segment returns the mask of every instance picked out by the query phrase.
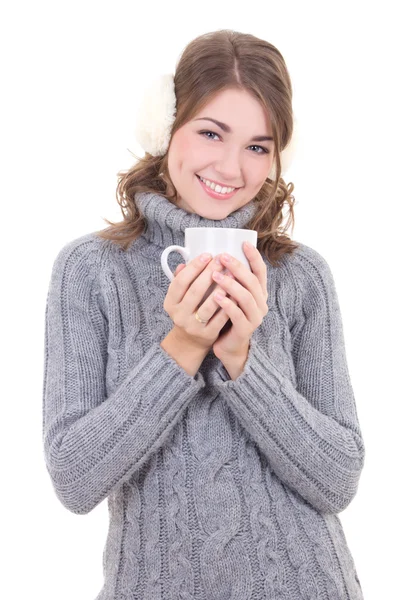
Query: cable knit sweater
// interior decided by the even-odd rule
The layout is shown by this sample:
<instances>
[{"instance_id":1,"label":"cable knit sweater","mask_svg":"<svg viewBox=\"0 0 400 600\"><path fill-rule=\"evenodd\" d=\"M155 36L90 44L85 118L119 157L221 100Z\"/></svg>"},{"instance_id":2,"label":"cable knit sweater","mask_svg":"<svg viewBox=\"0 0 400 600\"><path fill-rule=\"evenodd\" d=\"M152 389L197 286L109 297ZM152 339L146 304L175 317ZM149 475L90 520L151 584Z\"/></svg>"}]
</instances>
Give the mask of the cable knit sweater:
<instances>
[{"instance_id":1,"label":"cable knit sweater","mask_svg":"<svg viewBox=\"0 0 400 600\"><path fill-rule=\"evenodd\" d=\"M211 350L193 378L159 345L174 325L162 306L170 283L161 268L160 255L168 244L184 244L185 227L246 227L256 207L252 202L218 222L184 211L157 194L137 193L136 202L147 223L145 232L126 251L91 232L63 246L54 261L46 304L43 406L43 441L46 466L59 501L74 514L86 514L108 498L109 528L103 556L104 583L95 600L339 600L363 598L355 566L337 514L348 506L356 494L365 452L347 365L340 310L330 267L322 256L303 243L275 269L266 259L269 312L253 334L244 371L234 381ZM177 253L169 255L172 270L183 260Z\"/></svg>"}]
</instances>

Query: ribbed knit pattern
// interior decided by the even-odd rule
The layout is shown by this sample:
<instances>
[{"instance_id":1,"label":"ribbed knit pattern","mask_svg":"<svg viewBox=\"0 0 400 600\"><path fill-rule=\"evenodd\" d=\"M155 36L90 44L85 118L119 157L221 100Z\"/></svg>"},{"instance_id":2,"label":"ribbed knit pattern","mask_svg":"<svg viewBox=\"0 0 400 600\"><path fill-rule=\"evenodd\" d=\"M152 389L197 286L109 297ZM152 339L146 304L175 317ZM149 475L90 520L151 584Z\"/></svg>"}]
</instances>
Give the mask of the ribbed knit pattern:
<instances>
[{"instance_id":1,"label":"ribbed knit pattern","mask_svg":"<svg viewBox=\"0 0 400 600\"><path fill-rule=\"evenodd\" d=\"M110 522L103 558L104 583L95 600L363 600L362 591L338 514L347 507L356 494L365 454L346 358L340 309L331 270L323 257L304 243L277 268L267 262L269 312L252 336L248 359L240 376L234 381L211 350L193 378L159 345L174 325L162 306L170 283L161 268L160 255L169 244L183 245L186 227L222 227L245 228L256 208L253 202L218 222L181 210L158 194L140 193L135 198L148 226L126 252L92 232L65 245L55 259L46 303L43 405L43 439L45 462L57 497L68 510L86 515L107 497ZM168 260L172 271L183 260L176 252Z\"/></svg>"}]
</instances>

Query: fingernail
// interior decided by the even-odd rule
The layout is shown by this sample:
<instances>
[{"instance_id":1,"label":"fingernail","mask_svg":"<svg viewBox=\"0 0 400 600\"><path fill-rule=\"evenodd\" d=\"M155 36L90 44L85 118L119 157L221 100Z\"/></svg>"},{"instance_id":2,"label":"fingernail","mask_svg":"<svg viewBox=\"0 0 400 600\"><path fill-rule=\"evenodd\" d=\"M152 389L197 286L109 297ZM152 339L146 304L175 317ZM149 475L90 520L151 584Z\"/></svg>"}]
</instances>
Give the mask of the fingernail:
<instances>
[{"instance_id":1,"label":"fingernail","mask_svg":"<svg viewBox=\"0 0 400 600\"><path fill-rule=\"evenodd\" d=\"M224 297L225 299L225 295L223 295L223 294L218 292L214 294L214 298L219 301L221 301Z\"/></svg>"},{"instance_id":2,"label":"fingernail","mask_svg":"<svg viewBox=\"0 0 400 600\"><path fill-rule=\"evenodd\" d=\"M202 253L204 254L200 255L200 260L205 263L209 261L211 257L211 254L209 253Z\"/></svg>"},{"instance_id":3,"label":"fingernail","mask_svg":"<svg viewBox=\"0 0 400 600\"><path fill-rule=\"evenodd\" d=\"M220 265L221 267L221 262L219 256L216 256L214 260L215 260L216 264Z\"/></svg>"}]
</instances>

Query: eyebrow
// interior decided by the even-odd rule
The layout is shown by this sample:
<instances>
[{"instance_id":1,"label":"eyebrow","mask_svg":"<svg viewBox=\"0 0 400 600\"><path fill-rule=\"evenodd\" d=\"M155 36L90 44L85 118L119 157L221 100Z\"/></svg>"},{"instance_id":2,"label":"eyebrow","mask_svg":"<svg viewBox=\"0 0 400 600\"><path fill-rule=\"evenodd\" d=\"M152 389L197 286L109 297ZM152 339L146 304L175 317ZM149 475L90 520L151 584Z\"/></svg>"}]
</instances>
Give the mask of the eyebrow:
<instances>
[{"instance_id":1,"label":"eyebrow","mask_svg":"<svg viewBox=\"0 0 400 600\"><path fill-rule=\"evenodd\" d=\"M194 118L195 121L200 120L206 120L210 121L214 123L221 128L224 132L230 133L233 131L232 130L228 125L221 122L215 119L207 117L203 117L195 119ZM273 141L273 137L267 136L255 136L250 140L253 141Z\"/></svg>"}]
</instances>

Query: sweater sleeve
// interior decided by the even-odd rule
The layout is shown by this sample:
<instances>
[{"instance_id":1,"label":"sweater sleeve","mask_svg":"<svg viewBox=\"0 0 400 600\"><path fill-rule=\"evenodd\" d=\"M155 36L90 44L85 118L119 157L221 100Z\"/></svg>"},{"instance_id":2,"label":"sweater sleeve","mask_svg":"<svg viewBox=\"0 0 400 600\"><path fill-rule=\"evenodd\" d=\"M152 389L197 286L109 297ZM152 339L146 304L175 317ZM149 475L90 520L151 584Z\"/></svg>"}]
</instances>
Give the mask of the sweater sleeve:
<instances>
[{"instance_id":1,"label":"sweater sleeve","mask_svg":"<svg viewBox=\"0 0 400 600\"><path fill-rule=\"evenodd\" d=\"M356 410L355 401L348 371L340 310L334 282L330 268L323 257L307 246L302 245L303 251L294 259L292 269L292 302L295 312L294 320L290 328L292 345L291 351L296 375L296 386L270 358L263 344L257 342L253 333L244 370L236 380L224 381L223 370L219 372L219 389L239 420L263 453L279 478L318 510L325 513L337 513L345 509L356 494L359 478L364 464L365 450Z\"/></svg>"},{"instance_id":2,"label":"sweater sleeve","mask_svg":"<svg viewBox=\"0 0 400 600\"><path fill-rule=\"evenodd\" d=\"M45 461L56 495L65 507L76 514L87 514L117 487L130 478L162 445L190 402L205 385L201 372L191 377L162 349L158 342L152 343L113 393L106 397L107 334L107 321L98 303L97 266L93 256L97 252L90 243L76 244L72 242L62 249L54 263L46 303L45 320L43 406L43 440Z\"/></svg>"}]
</instances>

